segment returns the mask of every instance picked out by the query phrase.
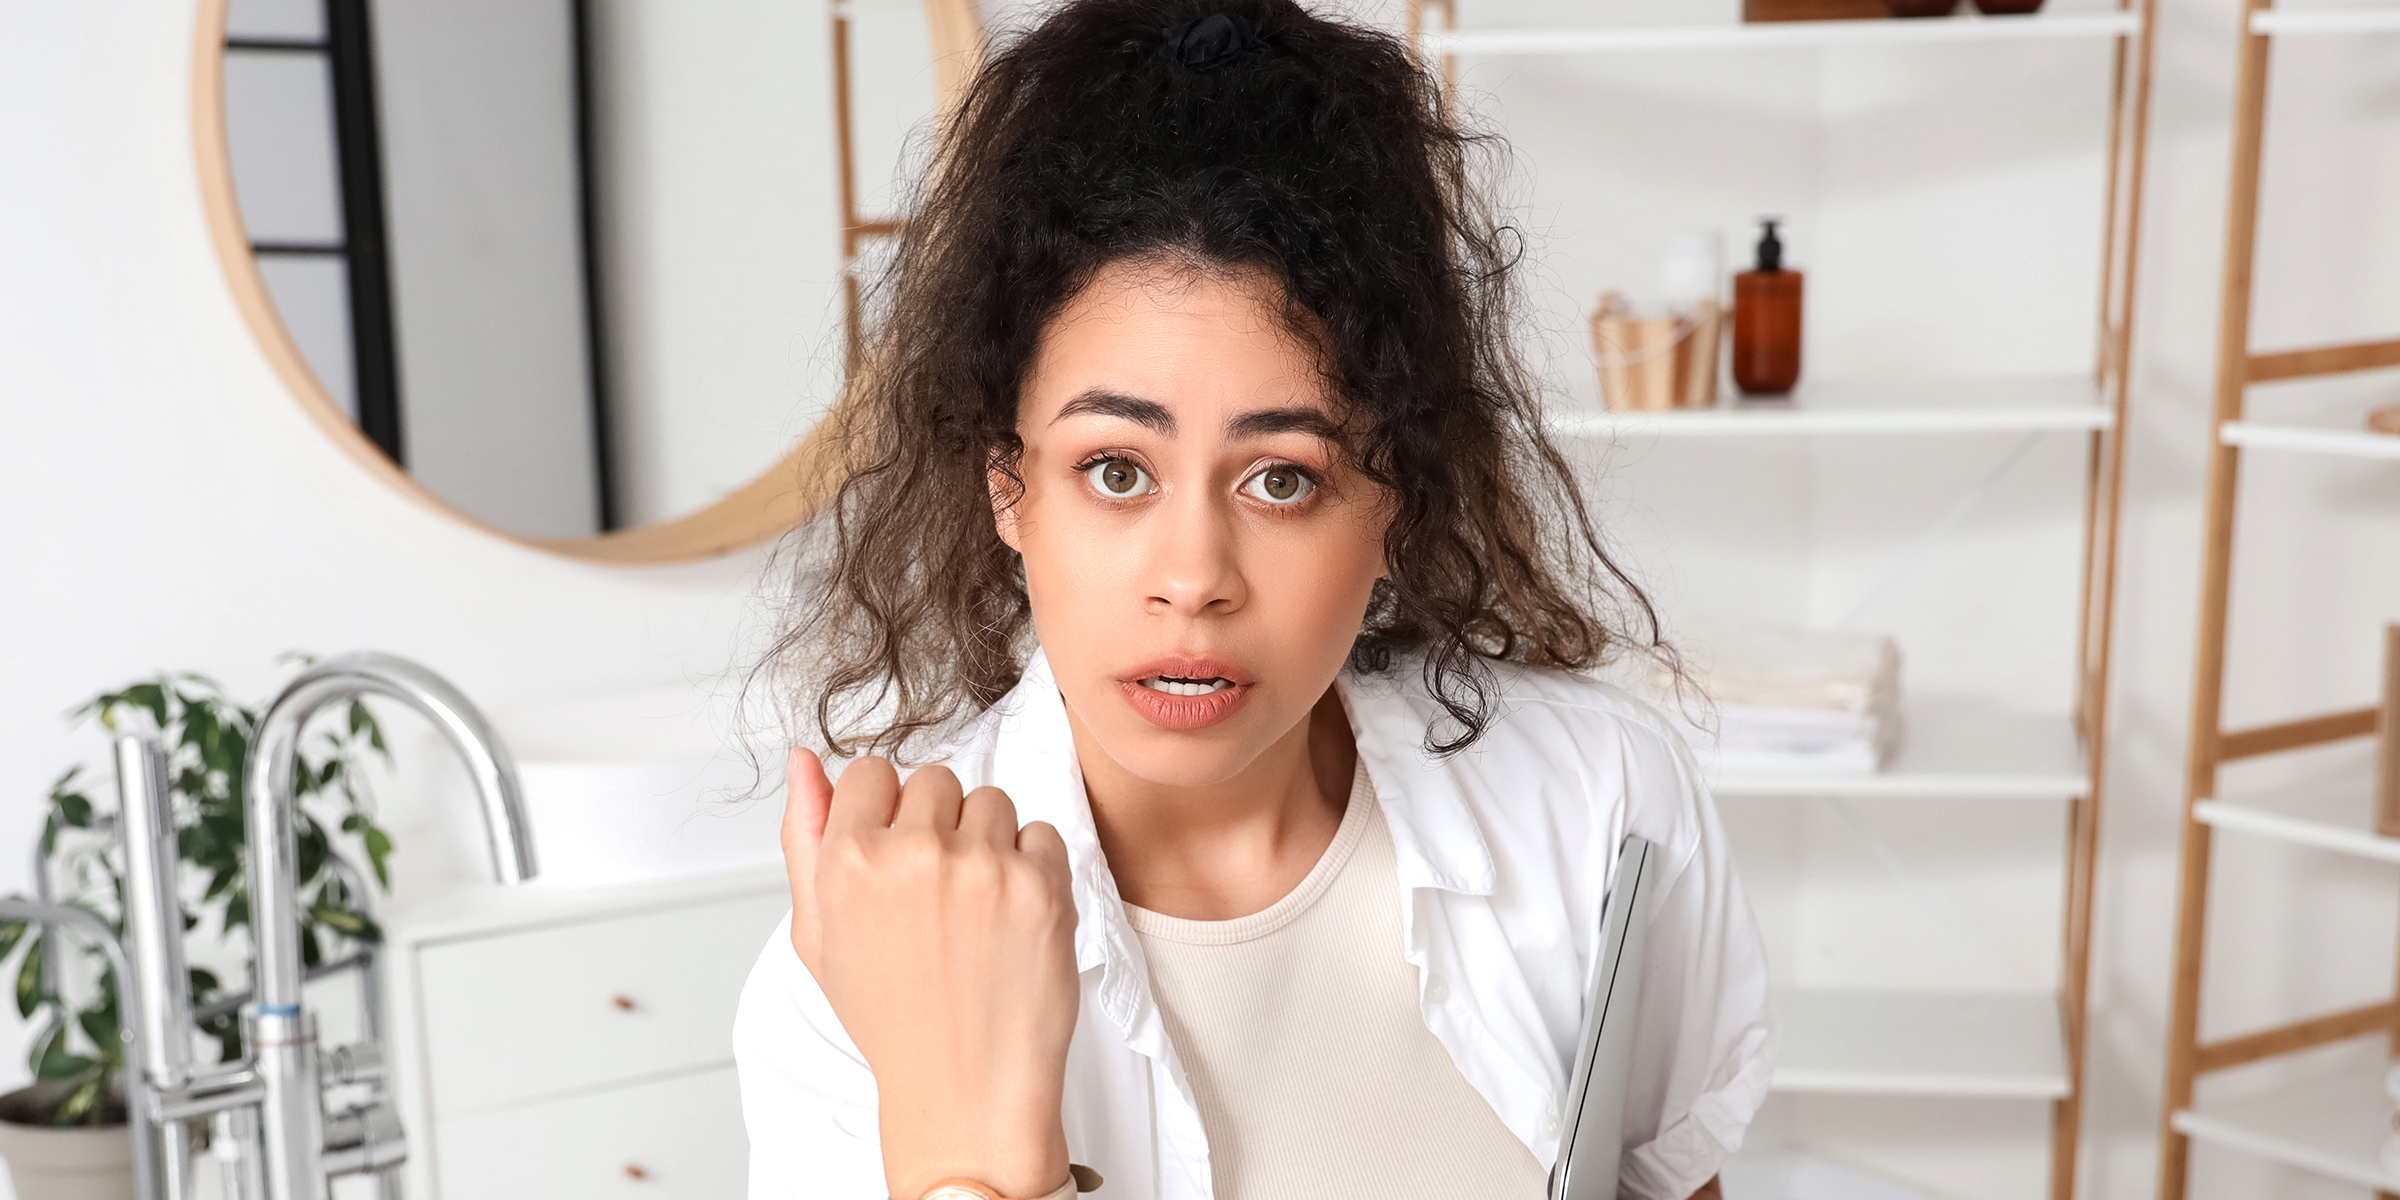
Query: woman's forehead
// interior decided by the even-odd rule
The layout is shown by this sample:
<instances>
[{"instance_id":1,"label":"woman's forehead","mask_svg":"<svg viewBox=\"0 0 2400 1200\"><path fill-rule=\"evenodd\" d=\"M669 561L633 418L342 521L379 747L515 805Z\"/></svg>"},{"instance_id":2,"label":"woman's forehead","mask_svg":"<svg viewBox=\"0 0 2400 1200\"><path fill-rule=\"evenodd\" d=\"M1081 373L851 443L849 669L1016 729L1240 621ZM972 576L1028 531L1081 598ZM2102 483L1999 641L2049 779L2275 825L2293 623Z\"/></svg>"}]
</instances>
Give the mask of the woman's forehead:
<instances>
[{"instance_id":1,"label":"woman's forehead","mask_svg":"<svg viewBox=\"0 0 2400 1200\"><path fill-rule=\"evenodd\" d=\"M1107 267L1070 301L1045 331L1022 396L1021 424L1031 431L1082 418L1127 421L1170 436L1212 427L1229 436L1257 436L1281 432L1332 433L1337 414L1318 348L1295 330L1281 288L1262 272L1206 272L1165 264L1134 264Z\"/></svg>"}]
</instances>

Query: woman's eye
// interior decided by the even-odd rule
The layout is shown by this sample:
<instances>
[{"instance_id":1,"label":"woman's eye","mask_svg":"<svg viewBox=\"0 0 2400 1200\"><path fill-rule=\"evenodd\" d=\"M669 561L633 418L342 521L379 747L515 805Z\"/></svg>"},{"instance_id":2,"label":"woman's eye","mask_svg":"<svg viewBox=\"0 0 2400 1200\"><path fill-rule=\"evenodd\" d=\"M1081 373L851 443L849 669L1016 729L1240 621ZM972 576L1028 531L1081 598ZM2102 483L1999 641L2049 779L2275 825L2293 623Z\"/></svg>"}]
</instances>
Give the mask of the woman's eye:
<instances>
[{"instance_id":1,"label":"woman's eye","mask_svg":"<svg viewBox=\"0 0 2400 1200\"><path fill-rule=\"evenodd\" d=\"M1279 464L1269 467L1252 476L1243 489L1256 498L1274 505L1291 505L1307 497L1317 486L1316 481L1301 469L1290 464Z\"/></svg>"},{"instance_id":2,"label":"woman's eye","mask_svg":"<svg viewBox=\"0 0 2400 1200\"><path fill-rule=\"evenodd\" d=\"M1084 473L1099 493L1112 498L1130 498L1144 494L1151 490L1149 476L1141 467L1127 460L1114 458L1101 461L1086 469Z\"/></svg>"}]
</instances>

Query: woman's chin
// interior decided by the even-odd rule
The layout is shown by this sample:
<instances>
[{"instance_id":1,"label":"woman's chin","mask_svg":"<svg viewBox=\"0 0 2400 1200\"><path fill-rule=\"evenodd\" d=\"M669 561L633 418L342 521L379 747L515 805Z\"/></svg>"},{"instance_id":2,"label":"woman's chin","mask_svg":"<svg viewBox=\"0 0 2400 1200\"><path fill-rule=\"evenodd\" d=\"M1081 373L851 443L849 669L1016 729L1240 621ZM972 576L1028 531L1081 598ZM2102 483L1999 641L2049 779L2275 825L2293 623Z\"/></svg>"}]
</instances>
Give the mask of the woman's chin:
<instances>
[{"instance_id":1,"label":"woman's chin","mask_svg":"<svg viewBox=\"0 0 2400 1200\"><path fill-rule=\"evenodd\" d=\"M1162 787L1191 788L1219 785L1243 773L1277 740L1282 732L1256 728L1258 713L1247 712L1198 728L1175 729L1154 724L1120 703L1110 720L1093 725L1092 732L1100 748L1119 768L1144 781Z\"/></svg>"}]
</instances>

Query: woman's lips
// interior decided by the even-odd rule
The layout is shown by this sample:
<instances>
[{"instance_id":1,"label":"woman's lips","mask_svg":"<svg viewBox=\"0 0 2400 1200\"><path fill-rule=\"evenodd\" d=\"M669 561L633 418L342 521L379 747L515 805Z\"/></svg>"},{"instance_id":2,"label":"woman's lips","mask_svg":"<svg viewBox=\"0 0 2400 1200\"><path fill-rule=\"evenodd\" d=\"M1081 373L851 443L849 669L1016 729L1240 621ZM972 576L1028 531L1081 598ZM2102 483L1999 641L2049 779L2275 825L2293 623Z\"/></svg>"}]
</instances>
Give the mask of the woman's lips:
<instances>
[{"instance_id":1,"label":"woman's lips","mask_svg":"<svg viewBox=\"0 0 2400 1200\"><path fill-rule=\"evenodd\" d=\"M1175 730L1202 729L1226 720L1243 705L1256 683L1248 674L1232 664L1209 658L1173 657L1147 662L1119 677L1119 688L1132 710L1157 727Z\"/></svg>"}]
</instances>

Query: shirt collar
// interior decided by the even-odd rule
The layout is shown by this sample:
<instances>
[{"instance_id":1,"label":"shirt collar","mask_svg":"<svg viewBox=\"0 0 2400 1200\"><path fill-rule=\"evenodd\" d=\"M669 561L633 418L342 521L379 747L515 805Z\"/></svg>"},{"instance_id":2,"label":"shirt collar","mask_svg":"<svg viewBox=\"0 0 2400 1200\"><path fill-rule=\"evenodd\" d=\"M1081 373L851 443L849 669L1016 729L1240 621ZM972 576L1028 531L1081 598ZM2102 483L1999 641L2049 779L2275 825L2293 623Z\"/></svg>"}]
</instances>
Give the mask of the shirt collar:
<instances>
[{"instance_id":1,"label":"shirt collar","mask_svg":"<svg viewBox=\"0 0 2400 1200\"><path fill-rule=\"evenodd\" d=\"M1417 661L1412 655L1389 674L1369 676L1346 670L1336 681L1351 723L1360 765L1369 773L1395 847L1399 883L1406 889L1429 888L1475 896L1490 895L1496 888L1496 869L1482 830L1468 802L1460 758L1435 758L1424 746L1428 728L1444 715L1418 683Z\"/></svg>"},{"instance_id":2,"label":"shirt collar","mask_svg":"<svg viewBox=\"0 0 2400 1200\"><path fill-rule=\"evenodd\" d=\"M1346 671L1336 681L1350 719L1361 766L1368 771L1393 840L1399 881L1404 888L1430 888L1470 895L1488 895L1497 887L1494 861L1465 794L1459 759L1435 759L1422 746L1428 726L1444 713L1424 692L1410 658L1388 675L1368 676ZM1135 940L1122 915L1122 903L1098 841L1064 705L1044 652L1036 647L1020 681L986 717L981 736L987 740L992 782L1009 792L1023 820L1047 820L1058 829L1069 851L1074 896L1080 916L1075 944L1079 971L1140 958L1125 949Z\"/></svg>"}]
</instances>

